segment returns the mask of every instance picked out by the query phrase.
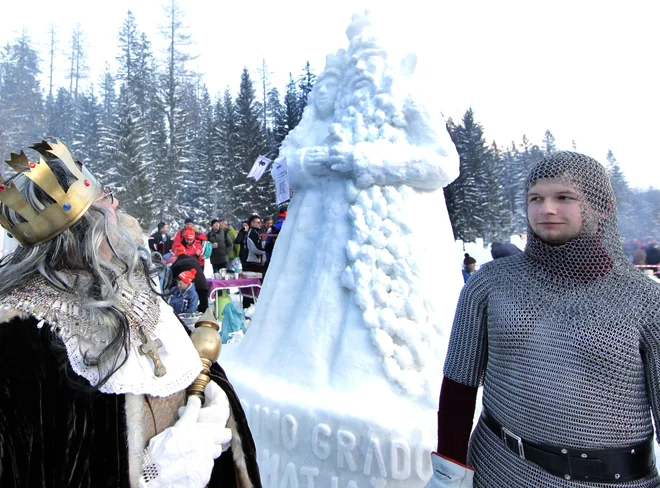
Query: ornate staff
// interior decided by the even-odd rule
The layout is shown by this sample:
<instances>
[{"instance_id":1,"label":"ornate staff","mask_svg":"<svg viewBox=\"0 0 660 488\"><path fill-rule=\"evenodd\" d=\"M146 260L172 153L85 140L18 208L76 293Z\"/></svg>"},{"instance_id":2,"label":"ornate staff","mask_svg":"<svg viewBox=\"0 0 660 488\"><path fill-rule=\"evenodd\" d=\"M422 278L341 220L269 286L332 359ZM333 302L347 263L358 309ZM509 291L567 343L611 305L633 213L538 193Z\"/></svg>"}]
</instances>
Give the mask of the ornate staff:
<instances>
[{"instance_id":1,"label":"ornate staff","mask_svg":"<svg viewBox=\"0 0 660 488\"><path fill-rule=\"evenodd\" d=\"M188 397L193 396L197 396L204 405L205 398L204 391L211 379L209 375L211 366L218 358L220 354L222 343L219 331L219 325L211 309L207 308L206 312L202 316L195 324L195 328L190 337L201 358L203 368L199 375L187 389L186 393Z\"/></svg>"}]
</instances>

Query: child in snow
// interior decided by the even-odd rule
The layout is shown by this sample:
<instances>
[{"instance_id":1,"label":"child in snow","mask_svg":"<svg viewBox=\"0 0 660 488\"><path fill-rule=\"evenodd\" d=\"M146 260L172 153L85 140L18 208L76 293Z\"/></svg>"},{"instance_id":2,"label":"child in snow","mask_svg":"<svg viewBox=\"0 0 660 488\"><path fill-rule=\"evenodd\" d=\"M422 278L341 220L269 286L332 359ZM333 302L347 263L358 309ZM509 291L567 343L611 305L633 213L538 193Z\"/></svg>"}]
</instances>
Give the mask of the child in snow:
<instances>
[{"instance_id":1,"label":"child in snow","mask_svg":"<svg viewBox=\"0 0 660 488\"><path fill-rule=\"evenodd\" d=\"M196 269L192 269L178 274L176 286L172 287L171 290L172 294L169 299L169 303L173 307L175 314L188 313L193 313L197 311L199 303L199 298L194 283L192 283L196 275Z\"/></svg>"}]
</instances>

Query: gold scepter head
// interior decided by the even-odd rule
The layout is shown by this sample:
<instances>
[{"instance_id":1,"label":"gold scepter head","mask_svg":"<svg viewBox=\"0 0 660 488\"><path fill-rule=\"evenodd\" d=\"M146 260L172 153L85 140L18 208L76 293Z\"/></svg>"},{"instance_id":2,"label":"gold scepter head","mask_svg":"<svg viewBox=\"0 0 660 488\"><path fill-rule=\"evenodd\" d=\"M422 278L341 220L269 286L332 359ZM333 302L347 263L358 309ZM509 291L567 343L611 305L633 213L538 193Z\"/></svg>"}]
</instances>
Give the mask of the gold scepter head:
<instances>
[{"instance_id":1,"label":"gold scepter head","mask_svg":"<svg viewBox=\"0 0 660 488\"><path fill-rule=\"evenodd\" d=\"M205 398L204 392L206 387L210 381L210 369L212 365L219 357L222 345L221 338L219 332L219 325L211 309L207 309L200 319L195 324L195 328L190 337L194 346L199 354L203 365L203 369L186 391L187 397L196 396L200 399L203 406Z\"/></svg>"}]
</instances>

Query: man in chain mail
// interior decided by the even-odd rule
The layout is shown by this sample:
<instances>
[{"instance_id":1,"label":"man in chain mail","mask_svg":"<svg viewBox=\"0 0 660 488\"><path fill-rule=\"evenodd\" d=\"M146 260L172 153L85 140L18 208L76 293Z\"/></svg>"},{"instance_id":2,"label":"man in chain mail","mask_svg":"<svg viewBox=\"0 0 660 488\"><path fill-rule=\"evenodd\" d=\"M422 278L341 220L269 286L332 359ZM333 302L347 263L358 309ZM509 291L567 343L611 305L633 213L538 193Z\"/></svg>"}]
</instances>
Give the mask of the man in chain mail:
<instances>
[{"instance_id":1,"label":"man in chain mail","mask_svg":"<svg viewBox=\"0 0 660 488\"><path fill-rule=\"evenodd\" d=\"M107 187L103 187L86 166L77 161L61 141L49 138L33 146L37 158L31 161L24 153L12 155L8 163L17 173L0 184L0 223L21 246L0 260L0 487L167 487L260 486L254 444L240 403L221 368L213 365L203 407L199 397L186 398L186 389L202 370L202 362L185 329L162 298L154 292L147 257L118 220L117 199Z\"/></svg>"},{"instance_id":2,"label":"man in chain mail","mask_svg":"<svg viewBox=\"0 0 660 488\"><path fill-rule=\"evenodd\" d=\"M653 420L660 421L660 286L635 269L625 256L618 234L614 195L606 171L596 160L574 152L557 152L537 163L526 181L528 228L528 242L524 253L494 261L481 267L463 288L457 309L445 365L438 417L438 451L432 455L435 470L428 487L546 488L565 487L660 487L653 456ZM470 438L478 386L483 386L483 412Z\"/></svg>"}]
</instances>

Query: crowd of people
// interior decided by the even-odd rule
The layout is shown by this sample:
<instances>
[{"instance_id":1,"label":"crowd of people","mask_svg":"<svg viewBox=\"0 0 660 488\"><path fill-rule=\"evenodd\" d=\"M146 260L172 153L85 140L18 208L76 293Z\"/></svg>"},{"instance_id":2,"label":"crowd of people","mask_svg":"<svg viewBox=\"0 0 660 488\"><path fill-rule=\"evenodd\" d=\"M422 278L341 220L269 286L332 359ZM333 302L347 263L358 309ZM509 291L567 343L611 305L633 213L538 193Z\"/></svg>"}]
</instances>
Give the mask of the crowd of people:
<instances>
[{"instance_id":1,"label":"crowd of people","mask_svg":"<svg viewBox=\"0 0 660 488\"><path fill-rule=\"evenodd\" d=\"M660 279L660 244L652 238L648 238L645 243L638 240L631 240L626 243L624 249L629 259L634 265L651 273Z\"/></svg>"},{"instance_id":2,"label":"crowd of people","mask_svg":"<svg viewBox=\"0 0 660 488\"><path fill-rule=\"evenodd\" d=\"M204 271L205 263L208 258L215 275L223 269L234 271L237 266L240 270L260 273L265 276L272 255L277 236L286 217L286 208L282 207L275 219L268 217L263 219L255 214L242 222L238 231L224 218L211 220L209 228L205 231L191 218L186 218L182 227L172 237L170 224L163 222L158 223L156 231L149 237L148 247L169 269L170 273L163 273L160 279L161 289L170 291L169 301L177 313L204 312L208 306L208 287ZM244 306L248 306L251 300L245 299Z\"/></svg>"}]
</instances>

